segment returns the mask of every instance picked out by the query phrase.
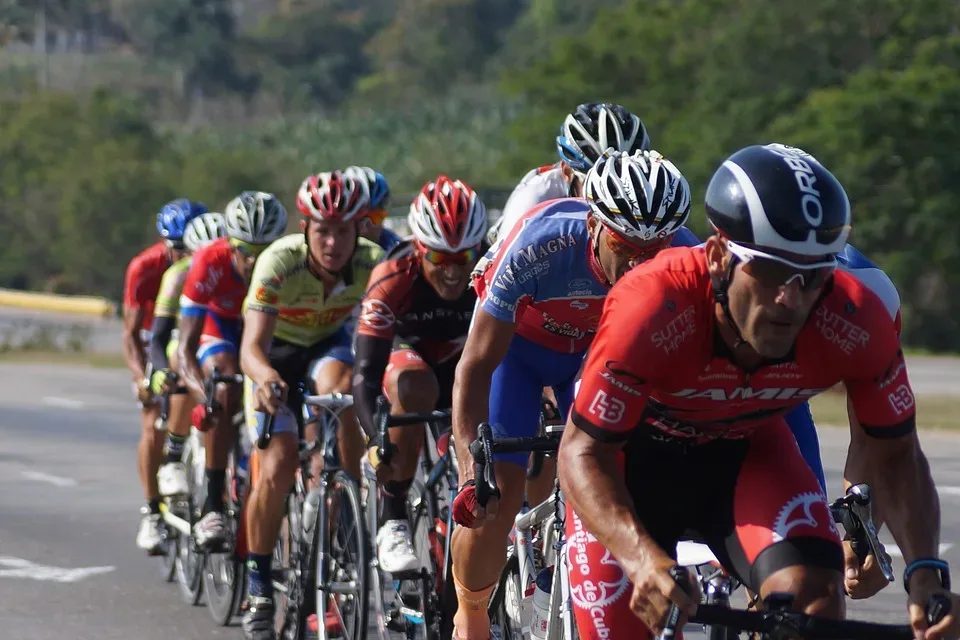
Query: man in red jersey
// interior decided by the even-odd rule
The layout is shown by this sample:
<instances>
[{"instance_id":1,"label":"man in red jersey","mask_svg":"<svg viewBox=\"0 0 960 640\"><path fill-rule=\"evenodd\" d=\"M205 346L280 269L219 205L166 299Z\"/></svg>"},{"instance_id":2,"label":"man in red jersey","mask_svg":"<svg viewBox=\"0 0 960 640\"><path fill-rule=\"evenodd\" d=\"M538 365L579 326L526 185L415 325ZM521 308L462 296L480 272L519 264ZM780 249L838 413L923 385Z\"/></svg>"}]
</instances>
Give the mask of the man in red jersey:
<instances>
[{"instance_id":1,"label":"man in red jersey","mask_svg":"<svg viewBox=\"0 0 960 640\"><path fill-rule=\"evenodd\" d=\"M132 375L134 392L140 402L142 422L141 438L138 449L138 468L148 504L141 509L142 518L137 537L137 545L152 555L161 552L162 537L160 531L160 500L156 476L156 471L161 459L164 440L162 432L155 429L154 425L159 416L159 408L151 391L146 353L153 317L153 308L163 274L170 265L181 257L184 250L183 234L189 221L207 211L205 204L179 198L165 205L157 216L157 227L162 239L133 258L128 266L125 277L123 303L123 351L127 366Z\"/></svg>"},{"instance_id":2,"label":"man in red jersey","mask_svg":"<svg viewBox=\"0 0 960 640\"><path fill-rule=\"evenodd\" d=\"M838 180L808 153L780 144L743 148L718 168L707 190L706 207L715 234L700 248L670 250L629 272L610 292L561 446L560 479L570 510L567 520L571 591L580 632L583 638L648 637L661 630L672 603L688 614L696 610L697 595L682 590L673 577L676 541L690 529L700 534L725 566L762 598L777 592L791 594L795 610L835 618L844 617L841 545L825 497L783 419L786 411L842 381L864 437L858 456L885 470L873 493L907 564L904 575L910 621L919 639L958 638L960 626L950 614L928 629L923 610L934 594L948 594L956 611L960 598L949 593L948 564L937 557L940 527L938 496L916 433L915 403L897 333L880 299L857 279L835 268L849 232L851 208Z\"/></svg>"},{"instance_id":3,"label":"man in red jersey","mask_svg":"<svg viewBox=\"0 0 960 640\"><path fill-rule=\"evenodd\" d=\"M185 384L199 406L194 411L203 412L207 400L203 381L217 368L222 375L233 375L240 372L238 359L242 321L242 307L257 258L269 244L283 235L287 224L287 212L276 197L268 193L247 191L232 200L225 209L224 220L227 236L201 248L194 255L181 296L178 354ZM237 385L221 386L215 391L217 411L211 416L204 415L196 422L210 428L205 437L205 472L207 493L199 521L193 526L196 543L203 549L214 552L221 550L227 542L223 500L227 461L237 436L237 428L231 418L240 410L241 390ZM187 490L186 471L182 464L164 468L164 494ZM189 429L183 434L170 433L170 439L189 436Z\"/></svg>"}]
</instances>

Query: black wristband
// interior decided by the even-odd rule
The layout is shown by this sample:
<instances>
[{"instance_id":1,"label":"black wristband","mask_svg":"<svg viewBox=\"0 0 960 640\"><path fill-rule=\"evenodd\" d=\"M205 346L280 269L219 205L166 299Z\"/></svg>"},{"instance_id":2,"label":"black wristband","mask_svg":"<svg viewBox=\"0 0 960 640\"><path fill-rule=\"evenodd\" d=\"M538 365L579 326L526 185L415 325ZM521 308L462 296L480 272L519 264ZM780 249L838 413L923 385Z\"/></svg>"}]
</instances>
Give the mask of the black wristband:
<instances>
[{"instance_id":1,"label":"black wristband","mask_svg":"<svg viewBox=\"0 0 960 640\"><path fill-rule=\"evenodd\" d=\"M949 566L947 562L939 558L931 557L922 557L914 560L908 564L904 571L903 578L903 583L906 593L910 594L909 583L910 578L915 571L919 569L933 569L937 571L942 587L946 590L950 591L950 579Z\"/></svg>"}]
</instances>

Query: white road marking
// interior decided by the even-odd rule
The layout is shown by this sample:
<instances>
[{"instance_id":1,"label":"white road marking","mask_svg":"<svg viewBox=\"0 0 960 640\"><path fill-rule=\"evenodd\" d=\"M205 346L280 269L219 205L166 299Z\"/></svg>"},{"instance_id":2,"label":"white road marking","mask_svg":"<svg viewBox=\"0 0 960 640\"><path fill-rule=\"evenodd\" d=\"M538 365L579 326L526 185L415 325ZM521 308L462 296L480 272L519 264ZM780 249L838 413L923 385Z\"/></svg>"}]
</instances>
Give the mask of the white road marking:
<instances>
[{"instance_id":1,"label":"white road marking","mask_svg":"<svg viewBox=\"0 0 960 640\"><path fill-rule=\"evenodd\" d=\"M77 481L71 478L62 477L36 471L25 470L20 473L25 478L41 482L45 482L60 487L69 487L77 485Z\"/></svg>"},{"instance_id":2,"label":"white road marking","mask_svg":"<svg viewBox=\"0 0 960 640\"><path fill-rule=\"evenodd\" d=\"M902 552L897 545L892 543L888 544L884 543L884 546L888 554L892 557L902 558L903 556ZM939 555L943 555L947 551L955 546L953 543L941 543L939 547Z\"/></svg>"},{"instance_id":3,"label":"white road marking","mask_svg":"<svg viewBox=\"0 0 960 640\"><path fill-rule=\"evenodd\" d=\"M65 583L73 583L92 576L111 572L115 570L115 566L106 566L75 568L68 568L40 565L24 559L5 556L0 556L0 565L8 567L0 570L0 578L18 578Z\"/></svg>"},{"instance_id":4,"label":"white road marking","mask_svg":"<svg viewBox=\"0 0 960 640\"><path fill-rule=\"evenodd\" d=\"M46 405L51 406L74 409L79 409L84 407L85 403L82 401L72 399L53 396L42 397L42 403Z\"/></svg>"}]
</instances>

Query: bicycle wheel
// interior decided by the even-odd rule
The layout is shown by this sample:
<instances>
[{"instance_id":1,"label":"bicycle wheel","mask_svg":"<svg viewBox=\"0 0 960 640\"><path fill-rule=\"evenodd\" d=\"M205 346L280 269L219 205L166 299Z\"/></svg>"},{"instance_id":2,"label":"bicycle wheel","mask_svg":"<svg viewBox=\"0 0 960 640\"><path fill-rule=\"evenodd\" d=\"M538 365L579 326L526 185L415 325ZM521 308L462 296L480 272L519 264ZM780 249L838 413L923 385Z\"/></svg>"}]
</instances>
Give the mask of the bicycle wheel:
<instances>
[{"instance_id":1,"label":"bicycle wheel","mask_svg":"<svg viewBox=\"0 0 960 640\"><path fill-rule=\"evenodd\" d=\"M165 582L173 582L176 576L176 561L179 554L179 536L177 531L167 526L165 522L161 521L161 525L164 539L164 549L163 553L160 557L161 565L161 576ZM169 508L165 504L162 508Z\"/></svg>"},{"instance_id":2,"label":"bicycle wheel","mask_svg":"<svg viewBox=\"0 0 960 640\"><path fill-rule=\"evenodd\" d=\"M226 626L237 612L244 595L246 573L244 561L246 553L241 501L244 497L243 479L237 477L237 462L242 453L238 450L232 454L227 467L226 485L229 489L225 506L226 524L228 539L234 541L231 548L224 553L208 554L203 577L207 607L213 619L222 626Z\"/></svg>"},{"instance_id":3,"label":"bicycle wheel","mask_svg":"<svg viewBox=\"0 0 960 640\"><path fill-rule=\"evenodd\" d=\"M503 569L501 576L489 602L488 613L492 624L500 625L501 637L505 640L515 639L519 640L523 638L521 609L523 595L521 591L521 582L519 570L519 558L515 555L511 555Z\"/></svg>"},{"instance_id":4,"label":"bicycle wheel","mask_svg":"<svg viewBox=\"0 0 960 640\"><path fill-rule=\"evenodd\" d=\"M188 536L179 533L178 554L175 562L177 580L181 595L184 601L192 605L198 605L202 597L202 581L205 556L197 546L192 535ZM197 440L191 436L185 443L182 459L186 469L189 494L185 500L177 501L175 512L192 525L200 519L200 507L204 499L203 449L195 447Z\"/></svg>"},{"instance_id":5,"label":"bicycle wheel","mask_svg":"<svg viewBox=\"0 0 960 640\"><path fill-rule=\"evenodd\" d=\"M365 638L367 633L370 543L366 531L357 482L344 471L338 469L325 478L324 502L320 511L321 517L314 535L316 554L316 611L318 622L318 637L322 640L332 637L342 637L348 639Z\"/></svg>"},{"instance_id":6,"label":"bicycle wheel","mask_svg":"<svg viewBox=\"0 0 960 640\"><path fill-rule=\"evenodd\" d=\"M274 584L275 620L275 628L278 638L285 640L302 640L306 629L306 617L304 613L304 600L309 592L305 583L310 581L312 572L308 560L311 550L309 546L303 544L301 518L303 502L303 497L292 491L287 500L287 513L284 517L274 550L272 579Z\"/></svg>"}]
</instances>

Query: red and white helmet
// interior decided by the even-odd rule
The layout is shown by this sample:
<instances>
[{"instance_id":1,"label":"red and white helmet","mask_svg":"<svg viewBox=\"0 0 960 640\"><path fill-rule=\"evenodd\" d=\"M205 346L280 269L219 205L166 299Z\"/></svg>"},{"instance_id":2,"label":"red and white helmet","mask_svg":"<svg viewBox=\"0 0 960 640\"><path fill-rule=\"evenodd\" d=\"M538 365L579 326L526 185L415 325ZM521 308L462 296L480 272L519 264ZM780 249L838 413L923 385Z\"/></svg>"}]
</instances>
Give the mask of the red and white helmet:
<instances>
[{"instance_id":1,"label":"red and white helmet","mask_svg":"<svg viewBox=\"0 0 960 640\"><path fill-rule=\"evenodd\" d=\"M297 195L297 207L303 215L319 221L348 221L361 219L370 210L369 191L367 182L337 171L309 175L303 182Z\"/></svg>"},{"instance_id":2,"label":"red and white helmet","mask_svg":"<svg viewBox=\"0 0 960 640\"><path fill-rule=\"evenodd\" d=\"M426 183L411 205L408 221L409 226L416 240L426 247L434 250L455 253L479 245L483 239L487 229L487 213L484 205L477 195L470 187L458 180L454 181L444 175L439 175L435 181Z\"/></svg>"}]
</instances>

